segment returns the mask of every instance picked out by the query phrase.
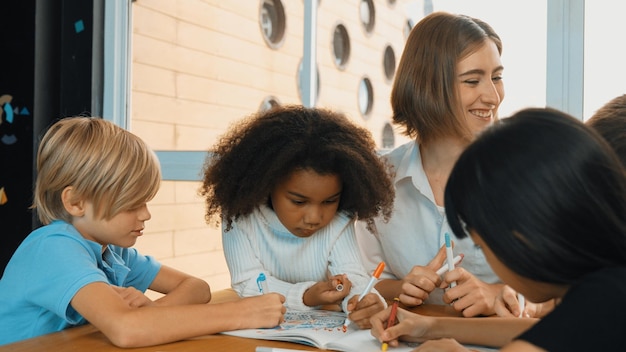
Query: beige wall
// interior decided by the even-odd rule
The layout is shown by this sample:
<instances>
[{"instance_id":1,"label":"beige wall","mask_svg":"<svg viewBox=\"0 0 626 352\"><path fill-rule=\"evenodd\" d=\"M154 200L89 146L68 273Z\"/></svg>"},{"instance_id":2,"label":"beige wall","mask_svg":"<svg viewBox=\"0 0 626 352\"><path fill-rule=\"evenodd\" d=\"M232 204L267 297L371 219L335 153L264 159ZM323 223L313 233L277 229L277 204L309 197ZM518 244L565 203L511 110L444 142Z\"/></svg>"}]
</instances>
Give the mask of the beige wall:
<instances>
[{"instance_id":1,"label":"beige wall","mask_svg":"<svg viewBox=\"0 0 626 352\"><path fill-rule=\"evenodd\" d=\"M297 71L302 55L304 0L283 0L287 21L285 38L279 49L271 49L263 39L258 20L261 0L138 0L133 2L131 130L146 140L154 150L207 150L230 123L256 111L266 96L273 95L283 104L301 103L297 89ZM317 106L328 107L344 112L357 123L371 130L377 143L381 144L383 126L390 121L389 96L391 85L384 75L382 61L385 45L392 45L398 62L404 43L403 29L406 22L404 0L391 5L387 0L376 0L376 25L373 33L367 34L360 22L358 0L322 0L318 8L317 55L321 86ZM205 224L203 200L196 195L200 183L164 181L157 197L149 204L152 216L145 233L135 246L142 252L153 255L165 264L208 280L213 289L223 289L231 284L222 251L220 231ZM351 42L351 57L343 71L335 66L331 48L332 34L336 23L341 23L347 28ZM364 119L358 111L357 92L359 81L364 75L370 78L374 88L374 103L371 115ZM396 132L396 146L405 140Z\"/></svg>"}]
</instances>

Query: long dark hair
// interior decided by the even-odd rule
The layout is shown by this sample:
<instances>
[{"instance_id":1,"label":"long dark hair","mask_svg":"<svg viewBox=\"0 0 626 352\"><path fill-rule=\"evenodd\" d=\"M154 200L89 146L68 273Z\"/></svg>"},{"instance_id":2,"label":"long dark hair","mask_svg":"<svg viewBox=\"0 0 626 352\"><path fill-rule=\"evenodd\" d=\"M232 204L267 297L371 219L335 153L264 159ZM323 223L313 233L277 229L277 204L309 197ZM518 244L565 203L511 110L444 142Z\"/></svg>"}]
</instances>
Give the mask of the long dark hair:
<instances>
[{"instance_id":1,"label":"long dark hair","mask_svg":"<svg viewBox=\"0 0 626 352\"><path fill-rule=\"evenodd\" d=\"M463 152L452 171L445 192L445 208L449 223L455 235L460 238L467 236L467 230L475 231L501 262L519 275L542 282L572 284L584 275L604 267L626 266L626 172L615 153L600 135L571 116L554 109L524 109L489 128Z\"/></svg>"}]
</instances>

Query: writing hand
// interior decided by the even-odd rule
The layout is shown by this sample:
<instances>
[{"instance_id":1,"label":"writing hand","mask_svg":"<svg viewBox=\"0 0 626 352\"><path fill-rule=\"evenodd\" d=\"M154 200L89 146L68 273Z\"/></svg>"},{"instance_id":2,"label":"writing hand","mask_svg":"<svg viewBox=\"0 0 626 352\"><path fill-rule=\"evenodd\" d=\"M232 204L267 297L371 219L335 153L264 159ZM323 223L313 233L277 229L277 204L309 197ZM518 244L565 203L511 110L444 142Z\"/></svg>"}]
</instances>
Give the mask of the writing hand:
<instances>
[{"instance_id":1,"label":"writing hand","mask_svg":"<svg viewBox=\"0 0 626 352\"><path fill-rule=\"evenodd\" d=\"M385 305L377 294L373 293L368 293L358 302L359 295L353 296L349 301L347 307L349 312L348 318L362 329L367 329L371 327L370 318L375 314L385 309Z\"/></svg>"},{"instance_id":2,"label":"writing hand","mask_svg":"<svg viewBox=\"0 0 626 352\"><path fill-rule=\"evenodd\" d=\"M413 313L398 307L396 317L398 323L387 329L387 321L391 312L391 307L388 308L372 316L370 320L371 326L371 334L381 342L387 342L390 347L398 347L398 340L421 342L426 339L424 337L432 327L434 322L434 318Z\"/></svg>"},{"instance_id":3,"label":"writing hand","mask_svg":"<svg viewBox=\"0 0 626 352\"><path fill-rule=\"evenodd\" d=\"M286 307L284 306L285 298L283 295L276 293L263 294L263 295L244 298L238 301L232 303L239 306L233 313L242 315L240 320L243 324L242 328L270 328L275 327L284 321L284 315L286 312Z\"/></svg>"}]
</instances>

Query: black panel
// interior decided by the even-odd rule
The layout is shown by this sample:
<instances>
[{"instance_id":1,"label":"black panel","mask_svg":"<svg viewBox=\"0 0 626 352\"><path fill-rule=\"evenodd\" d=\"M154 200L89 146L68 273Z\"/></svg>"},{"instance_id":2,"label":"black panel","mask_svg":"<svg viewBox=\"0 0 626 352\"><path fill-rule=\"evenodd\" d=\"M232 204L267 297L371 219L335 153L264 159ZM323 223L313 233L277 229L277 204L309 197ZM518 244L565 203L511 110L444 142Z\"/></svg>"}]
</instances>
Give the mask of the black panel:
<instances>
[{"instance_id":1,"label":"black panel","mask_svg":"<svg viewBox=\"0 0 626 352\"><path fill-rule=\"evenodd\" d=\"M1 111L0 130L0 275L3 271L14 250L31 229L31 213L29 209L32 199L33 128L34 98L34 69L35 0L3 1L0 23L0 33L2 33L2 43L0 79L0 107Z\"/></svg>"}]
</instances>

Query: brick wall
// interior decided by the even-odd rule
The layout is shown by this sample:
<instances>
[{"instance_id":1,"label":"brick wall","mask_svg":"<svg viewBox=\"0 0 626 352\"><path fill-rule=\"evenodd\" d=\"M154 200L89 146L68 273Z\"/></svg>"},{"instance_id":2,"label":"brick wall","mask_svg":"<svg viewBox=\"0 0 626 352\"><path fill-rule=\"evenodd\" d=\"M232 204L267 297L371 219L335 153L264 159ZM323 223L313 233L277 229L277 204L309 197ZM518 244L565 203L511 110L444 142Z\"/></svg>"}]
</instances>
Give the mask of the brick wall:
<instances>
[{"instance_id":1,"label":"brick wall","mask_svg":"<svg viewBox=\"0 0 626 352\"><path fill-rule=\"evenodd\" d=\"M262 1L252 0L227 1L217 0L138 0L133 3L132 63L131 68L131 111L130 130L144 139L154 150L207 150L232 122L258 110L264 98L273 95L283 104L301 103L297 89L297 73L302 55L303 25L303 0L283 0L287 23L284 41L278 49L271 49L263 39L259 23L259 11ZM376 8L376 28L368 35L360 22L359 2L350 0L322 0L318 7L317 56L321 85L317 106L328 107L344 112L357 123L371 130L377 143L382 143L383 126L390 121L389 97L391 85L383 74L383 52L386 45L392 45L398 62L404 45L405 1L374 1ZM230 286L229 273L223 256L220 229L205 225L203 200L197 195L198 182L163 181L158 196L148 205L153 217L147 224L145 234L135 245L141 252L152 255L165 264L207 280L215 291ZM340 71L335 64L332 49L333 30L336 23L343 23L350 37L351 53L346 67ZM373 110L367 118L362 117L358 109L357 94L359 82L364 75L370 79L374 88ZM405 140L396 132L396 146Z\"/></svg>"}]
</instances>

